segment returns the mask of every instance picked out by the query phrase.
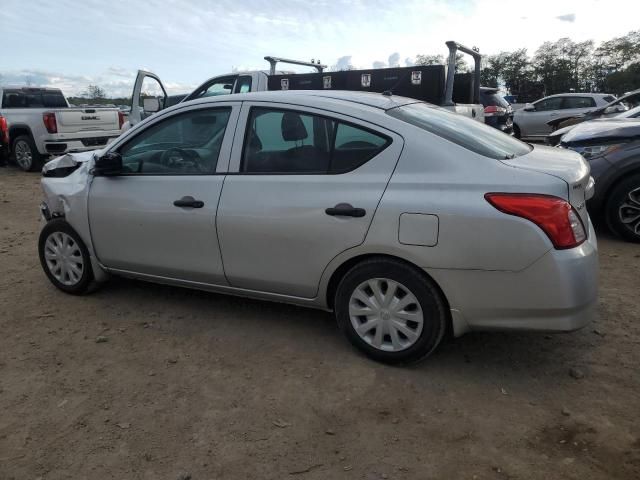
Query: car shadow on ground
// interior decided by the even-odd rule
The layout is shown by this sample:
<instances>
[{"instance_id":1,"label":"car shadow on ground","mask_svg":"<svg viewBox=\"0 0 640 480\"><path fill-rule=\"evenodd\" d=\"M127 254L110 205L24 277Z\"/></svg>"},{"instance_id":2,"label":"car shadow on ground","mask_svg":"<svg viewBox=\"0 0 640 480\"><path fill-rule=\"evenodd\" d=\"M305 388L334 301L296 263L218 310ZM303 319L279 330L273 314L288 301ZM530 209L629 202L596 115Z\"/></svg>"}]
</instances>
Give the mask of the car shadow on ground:
<instances>
[{"instance_id":1,"label":"car shadow on ground","mask_svg":"<svg viewBox=\"0 0 640 480\"><path fill-rule=\"evenodd\" d=\"M229 335L235 338L244 337L248 343L268 342L295 352L296 357L302 357L311 350L321 350L349 361L351 355L365 359L350 346L338 328L332 313L297 306L169 286L122 278L115 278L95 294L113 305L134 303L138 306L137 317L140 322L149 317L155 322L163 322L173 335ZM434 372L438 370L465 370L471 375L490 370L507 371L513 374L524 371L533 376L542 375L550 368L567 368L557 363L561 357L570 363L580 363L584 344L589 342L590 328L586 327L582 331L560 334L500 332L470 332L458 338L446 338L427 361L410 366L411 370ZM284 345L289 339L293 343Z\"/></svg>"}]
</instances>

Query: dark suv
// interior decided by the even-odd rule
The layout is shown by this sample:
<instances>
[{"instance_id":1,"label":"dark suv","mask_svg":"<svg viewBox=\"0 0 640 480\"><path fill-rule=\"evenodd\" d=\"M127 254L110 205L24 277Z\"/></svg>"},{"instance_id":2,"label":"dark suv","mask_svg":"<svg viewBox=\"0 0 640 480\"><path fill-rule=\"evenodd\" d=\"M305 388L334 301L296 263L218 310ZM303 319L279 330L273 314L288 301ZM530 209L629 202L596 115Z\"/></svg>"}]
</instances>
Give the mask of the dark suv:
<instances>
[{"instance_id":1,"label":"dark suv","mask_svg":"<svg viewBox=\"0 0 640 480\"><path fill-rule=\"evenodd\" d=\"M595 180L595 194L588 202L587 206L593 219L602 219L613 232L630 241L640 242L640 119L628 118L604 119L587 122L577 125L562 137L559 146L581 153L591 166L591 174Z\"/></svg>"},{"instance_id":2,"label":"dark suv","mask_svg":"<svg viewBox=\"0 0 640 480\"><path fill-rule=\"evenodd\" d=\"M484 111L485 123L508 134L512 134L513 130L513 110L510 104L499 93L498 88L480 87L480 101L484 107Z\"/></svg>"}]
</instances>

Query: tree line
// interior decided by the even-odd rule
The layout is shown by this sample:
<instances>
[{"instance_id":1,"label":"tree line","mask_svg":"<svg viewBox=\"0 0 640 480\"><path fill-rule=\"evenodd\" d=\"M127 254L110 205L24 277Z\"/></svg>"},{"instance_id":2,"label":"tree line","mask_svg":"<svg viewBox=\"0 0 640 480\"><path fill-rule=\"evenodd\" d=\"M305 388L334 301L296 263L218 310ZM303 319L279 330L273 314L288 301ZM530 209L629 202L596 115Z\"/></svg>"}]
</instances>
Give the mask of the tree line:
<instances>
[{"instance_id":1,"label":"tree line","mask_svg":"<svg viewBox=\"0 0 640 480\"><path fill-rule=\"evenodd\" d=\"M594 41L575 42L568 38L545 42L530 57L526 48L521 48L483 57L481 68L481 85L491 87L503 87L510 93L519 97L519 101L531 101L546 95L570 92L604 92L620 95L628 91L640 88L640 29L604 42L596 47ZM421 65L444 63L444 58L440 55L417 55L416 64ZM459 56L456 63L464 70L469 68Z\"/></svg>"}]
</instances>

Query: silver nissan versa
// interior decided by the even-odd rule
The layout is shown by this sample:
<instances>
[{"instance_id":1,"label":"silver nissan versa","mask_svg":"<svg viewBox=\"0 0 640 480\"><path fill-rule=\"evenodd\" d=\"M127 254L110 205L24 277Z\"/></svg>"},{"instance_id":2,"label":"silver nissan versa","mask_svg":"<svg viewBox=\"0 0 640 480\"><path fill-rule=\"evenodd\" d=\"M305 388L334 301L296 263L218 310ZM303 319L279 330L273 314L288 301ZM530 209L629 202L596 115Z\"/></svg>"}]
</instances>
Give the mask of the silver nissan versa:
<instances>
[{"instance_id":1,"label":"silver nissan versa","mask_svg":"<svg viewBox=\"0 0 640 480\"><path fill-rule=\"evenodd\" d=\"M570 331L584 326L592 318L597 295L597 244L584 202L594 193L587 162L575 152L555 148L531 146L483 124L416 100L388 95L333 91L252 93L202 99L179 104L141 122L103 150L66 155L48 163L43 170L44 201L40 208L46 221L38 244L43 269L56 288L79 295L113 275L332 310L347 339L370 357L387 363L407 363L429 356L448 330L457 336L472 330L515 330Z\"/></svg>"}]
</instances>

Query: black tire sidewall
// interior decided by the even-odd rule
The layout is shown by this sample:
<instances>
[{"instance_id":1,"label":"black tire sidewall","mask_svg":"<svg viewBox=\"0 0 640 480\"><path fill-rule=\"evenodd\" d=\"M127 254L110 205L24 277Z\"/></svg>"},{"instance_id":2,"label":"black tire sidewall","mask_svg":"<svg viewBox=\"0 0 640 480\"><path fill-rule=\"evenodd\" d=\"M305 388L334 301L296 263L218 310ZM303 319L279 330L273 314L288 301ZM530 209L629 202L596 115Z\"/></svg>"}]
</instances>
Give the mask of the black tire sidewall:
<instances>
[{"instance_id":1,"label":"black tire sidewall","mask_svg":"<svg viewBox=\"0 0 640 480\"><path fill-rule=\"evenodd\" d=\"M606 203L606 208L605 213L607 225L612 232L629 241L634 242L640 242L640 235L635 235L628 229L624 225L620 219L618 211L620 206L624 201L630 191L635 189L640 188L640 174L635 174L617 184L612 190Z\"/></svg>"},{"instance_id":2,"label":"black tire sidewall","mask_svg":"<svg viewBox=\"0 0 640 480\"><path fill-rule=\"evenodd\" d=\"M438 345L442 339L446 330L447 315L444 303L438 290L428 278L412 266L391 260L370 260L357 265L350 270L342 279L336 291L335 304L335 314L339 327L354 346L374 360L389 364L407 364L416 362L428 356ZM399 282L411 291L419 301L424 317L424 325L419 339L410 348L397 352L387 352L376 349L360 338L352 326L349 314L349 303L351 295L358 286L365 281L374 278L387 278Z\"/></svg>"},{"instance_id":3,"label":"black tire sidewall","mask_svg":"<svg viewBox=\"0 0 640 480\"><path fill-rule=\"evenodd\" d=\"M89 290L93 282L94 278L91 265L91 259L88 250L80 237L70 225L64 219L53 219L47 223L40 233L38 244L38 251L41 265L45 273L54 286L67 293L77 295L83 294ZM44 255L44 248L46 240L51 234L57 232L62 232L72 237L79 247L81 252L84 265L82 276L79 282L74 285L65 285L57 280L50 271L46 263Z\"/></svg>"},{"instance_id":4,"label":"black tire sidewall","mask_svg":"<svg viewBox=\"0 0 640 480\"><path fill-rule=\"evenodd\" d=\"M38 169L40 165L41 161L41 157L39 153L33 140L30 135L22 135L17 137L14 141L12 145L12 152L13 152L16 165L22 170L32 172ZM32 160L29 168L25 169L20 164L15 157L15 145L21 141L25 142L29 147L31 151L31 156Z\"/></svg>"}]
</instances>

